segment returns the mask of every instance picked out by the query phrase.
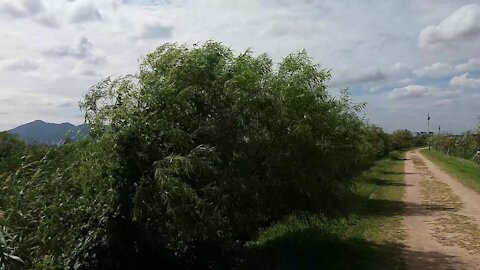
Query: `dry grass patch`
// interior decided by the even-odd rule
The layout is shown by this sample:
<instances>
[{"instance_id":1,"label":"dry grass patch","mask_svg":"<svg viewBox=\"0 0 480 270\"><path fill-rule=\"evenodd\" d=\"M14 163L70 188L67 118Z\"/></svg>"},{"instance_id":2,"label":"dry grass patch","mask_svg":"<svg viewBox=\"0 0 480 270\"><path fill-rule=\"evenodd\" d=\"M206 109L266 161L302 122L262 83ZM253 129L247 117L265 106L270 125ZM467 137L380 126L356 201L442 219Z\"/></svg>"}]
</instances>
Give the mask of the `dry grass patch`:
<instances>
[{"instance_id":1,"label":"dry grass patch","mask_svg":"<svg viewBox=\"0 0 480 270\"><path fill-rule=\"evenodd\" d=\"M413 163L417 169L426 169L427 167L424 161L416 155L413 155L412 154L411 159Z\"/></svg>"},{"instance_id":2,"label":"dry grass patch","mask_svg":"<svg viewBox=\"0 0 480 270\"><path fill-rule=\"evenodd\" d=\"M423 180L420 184L422 188L421 194L422 196L422 202L427 208L441 210L445 211L449 210L456 211L463 207L463 203L459 197L453 193L450 187L446 184L437 180Z\"/></svg>"},{"instance_id":3,"label":"dry grass patch","mask_svg":"<svg viewBox=\"0 0 480 270\"><path fill-rule=\"evenodd\" d=\"M433 228L434 237L442 244L450 246L454 245L459 246L473 253L480 253L480 226L471 218L467 216L456 213L451 213L446 216L438 218L434 222L436 226Z\"/></svg>"}]
</instances>

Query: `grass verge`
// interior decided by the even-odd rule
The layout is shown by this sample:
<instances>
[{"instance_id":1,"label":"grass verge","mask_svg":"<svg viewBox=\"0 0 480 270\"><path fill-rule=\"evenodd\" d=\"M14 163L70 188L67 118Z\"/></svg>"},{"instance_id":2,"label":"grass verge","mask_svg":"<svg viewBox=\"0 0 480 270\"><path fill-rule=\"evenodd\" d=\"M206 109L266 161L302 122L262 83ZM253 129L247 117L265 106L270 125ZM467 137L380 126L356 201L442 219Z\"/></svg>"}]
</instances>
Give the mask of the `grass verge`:
<instances>
[{"instance_id":1,"label":"grass verge","mask_svg":"<svg viewBox=\"0 0 480 270\"><path fill-rule=\"evenodd\" d=\"M404 236L401 224L403 205L401 201L404 190L403 173L404 154L394 153L388 158L380 161L358 179L355 191L344 199L345 203L344 212L339 218L328 218L312 214L300 214L291 216L261 232L256 240L249 243L250 250L258 259L251 262L255 265L249 265L250 268L263 269L403 269L402 246L400 242Z\"/></svg>"},{"instance_id":2,"label":"grass verge","mask_svg":"<svg viewBox=\"0 0 480 270\"><path fill-rule=\"evenodd\" d=\"M480 193L480 165L470 160L464 159L443 154L434 150L423 149L419 151L423 154L423 155L442 168L444 171L453 176L467 186Z\"/></svg>"}]
</instances>

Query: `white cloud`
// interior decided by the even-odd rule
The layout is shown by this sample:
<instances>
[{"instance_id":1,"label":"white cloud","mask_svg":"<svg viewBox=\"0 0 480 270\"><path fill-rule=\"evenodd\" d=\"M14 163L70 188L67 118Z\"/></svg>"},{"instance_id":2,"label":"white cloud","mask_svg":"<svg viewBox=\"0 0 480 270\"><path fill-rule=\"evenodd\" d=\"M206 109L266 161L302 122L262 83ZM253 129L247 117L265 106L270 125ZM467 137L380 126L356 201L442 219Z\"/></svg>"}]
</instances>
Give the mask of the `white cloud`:
<instances>
[{"instance_id":1,"label":"white cloud","mask_svg":"<svg viewBox=\"0 0 480 270\"><path fill-rule=\"evenodd\" d=\"M59 22L57 21L56 17L48 15L44 14L46 15L41 15L37 17L35 21L42 25L53 28L57 28L59 26Z\"/></svg>"},{"instance_id":2,"label":"white cloud","mask_svg":"<svg viewBox=\"0 0 480 270\"><path fill-rule=\"evenodd\" d=\"M0 66L2 70L7 71L13 71L28 72L38 70L40 67L37 61L31 59L27 57L18 57L20 58L9 59L1 61L0 62Z\"/></svg>"},{"instance_id":3,"label":"white cloud","mask_svg":"<svg viewBox=\"0 0 480 270\"><path fill-rule=\"evenodd\" d=\"M403 63L399 62L398 62L393 65L390 68L387 73L392 76L408 76L410 73L411 75L411 68L407 65Z\"/></svg>"},{"instance_id":4,"label":"white cloud","mask_svg":"<svg viewBox=\"0 0 480 270\"><path fill-rule=\"evenodd\" d=\"M104 18L100 12L94 4L93 2L87 1L76 1L72 3L72 7L70 8L69 21L73 23L78 23L94 21L100 21Z\"/></svg>"},{"instance_id":5,"label":"white cloud","mask_svg":"<svg viewBox=\"0 0 480 270\"><path fill-rule=\"evenodd\" d=\"M445 63L436 63L429 65L425 66L414 71L414 74L420 77L424 77L439 78L451 75L468 72L473 72L480 71L480 58L471 58L466 62L454 65L449 64Z\"/></svg>"},{"instance_id":6,"label":"white cloud","mask_svg":"<svg viewBox=\"0 0 480 270\"><path fill-rule=\"evenodd\" d=\"M400 86L404 86L408 85L415 84L415 80L411 78L407 77L405 78L404 78L398 81L398 83Z\"/></svg>"},{"instance_id":7,"label":"white cloud","mask_svg":"<svg viewBox=\"0 0 480 270\"><path fill-rule=\"evenodd\" d=\"M456 10L439 24L437 25L430 25L422 30L419 36L419 46L422 48L435 48L441 46L446 46L453 45L474 40L480 37L480 5L476 4L471 4L462 7Z\"/></svg>"},{"instance_id":8,"label":"white cloud","mask_svg":"<svg viewBox=\"0 0 480 270\"><path fill-rule=\"evenodd\" d=\"M473 59L469 59L466 63L459 64L455 66L455 71L460 72L469 72L480 71L480 58L471 58Z\"/></svg>"},{"instance_id":9,"label":"white cloud","mask_svg":"<svg viewBox=\"0 0 480 270\"><path fill-rule=\"evenodd\" d=\"M390 100L404 99L417 98L428 96L432 94L435 90L431 87L422 85L407 85L407 86L399 88L395 88L388 96Z\"/></svg>"},{"instance_id":10,"label":"white cloud","mask_svg":"<svg viewBox=\"0 0 480 270\"><path fill-rule=\"evenodd\" d=\"M333 79L330 85L333 87L350 87L359 84L365 89L367 89L371 92L376 92L387 86L397 85L397 82L400 78L411 75L412 71L409 66L401 62L399 62L384 68L368 69L357 71L353 71L346 69L337 71L333 73Z\"/></svg>"},{"instance_id":11,"label":"white cloud","mask_svg":"<svg viewBox=\"0 0 480 270\"><path fill-rule=\"evenodd\" d=\"M368 92L373 93L379 92L386 89L389 89L400 86L404 86L410 84L414 84L414 80L407 77L410 76L412 73L411 67L401 62L396 63L379 71L379 72L384 75L382 79L376 80L372 80L362 83L362 88L368 90ZM408 78L408 82L406 79Z\"/></svg>"},{"instance_id":12,"label":"white cloud","mask_svg":"<svg viewBox=\"0 0 480 270\"><path fill-rule=\"evenodd\" d=\"M450 75L454 72L454 68L450 65L445 63L435 63L433 64L414 71L415 74L420 77L431 77L436 78L445 76Z\"/></svg>"},{"instance_id":13,"label":"white cloud","mask_svg":"<svg viewBox=\"0 0 480 270\"><path fill-rule=\"evenodd\" d=\"M134 38L149 39L167 39L172 37L173 31L173 27L171 26L166 26L159 22L155 22L157 23L146 23L143 27L140 34Z\"/></svg>"},{"instance_id":14,"label":"white cloud","mask_svg":"<svg viewBox=\"0 0 480 270\"><path fill-rule=\"evenodd\" d=\"M354 84L363 83L368 83L386 80L387 76L383 71L377 69L375 70L367 70L353 73L345 70L333 74L333 79L330 84L333 87L339 87L350 86Z\"/></svg>"},{"instance_id":15,"label":"white cloud","mask_svg":"<svg viewBox=\"0 0 480 270\"><path fill-rule=\"evenodd\" d=\"M479 88L480 90L480 77L479 79L469 78L469 73L468 73L461 74L463 75L453 77L450 81L450 85L455 86L471 88Z\"/></svg>"},{"instance_id":16,"label":"white cloud","mask_svg":"<svg viewBox=\"0 0 480 270\"><path fill-rule=\"evenodd\" d=\"M469 95L459 90L452 90L447 87L443 88L435 87L427 85L415 85L397 89L392 100L392 91L386 92L382 92L365 96L364 100L367 101L367 117L374 123L382 123L382 126L388 131L392 131L401 128L405 128L415 131L427 131L426 116L429 112L431 116L430 127L441 125L443 130L454 132L462 131L470 128L477 123L476 114L472 113L475 103L480 102L480 98Z\"/></svg>"},{"instance_id":17,"label":"white cloud","mask_svg":"<svg viewBox=\"0 0 480 270\"><path fill-rule=\"evenodd\" d=\"M57 58L71 58L79 60L82 60L97 64L104 62L105 58L97 54L94 50L93 45L86 37L82 37L79 41L75 48L68 45L63 45L46 50L44 53L47 56Z\"/></svg>"},{"instance_id":18,"label":"white cloud","mask_svg":"<svg viewBox=\"0 0 480 270\"><path fill-rule=\"evenodd\" d=\"M0 12L6 13L12 17L16 18L29 16L37 14L45 10L42 0L19 0L21 1L0 2Z\"/></svg>"}]
</instances>

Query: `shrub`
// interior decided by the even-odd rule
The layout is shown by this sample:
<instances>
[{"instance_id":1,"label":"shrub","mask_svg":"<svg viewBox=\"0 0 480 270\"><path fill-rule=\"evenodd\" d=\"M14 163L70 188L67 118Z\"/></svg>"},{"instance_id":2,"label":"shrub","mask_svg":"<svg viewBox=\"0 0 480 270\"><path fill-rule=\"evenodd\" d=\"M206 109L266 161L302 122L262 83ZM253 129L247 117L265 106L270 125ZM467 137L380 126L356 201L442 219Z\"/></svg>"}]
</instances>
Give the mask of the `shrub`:
<instances>
[{"instance_id":1,"label":"shrub","mask_svg":"<svg viewBox=\"0 0 480 270\"><path fill-rule=\"evenodd\" d=\"M392 150L406 149L415 146L415 139L411 131L410 131L406 129L400 129L402 130L397 130L393 132L391 136L391 140Z\"/></svg>"}]
</instances>

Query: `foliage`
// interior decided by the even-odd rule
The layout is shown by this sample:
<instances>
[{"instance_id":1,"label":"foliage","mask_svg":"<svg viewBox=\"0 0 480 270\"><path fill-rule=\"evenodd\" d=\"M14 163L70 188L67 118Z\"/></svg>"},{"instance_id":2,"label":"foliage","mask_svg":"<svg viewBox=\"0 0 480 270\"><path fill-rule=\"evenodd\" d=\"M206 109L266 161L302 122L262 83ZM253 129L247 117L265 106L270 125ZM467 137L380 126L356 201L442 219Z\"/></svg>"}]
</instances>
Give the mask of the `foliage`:
<instances>
[{"instance_id":1,"label":"foliage","mask_svg":"<svg viewBox=\"0 0 480 270\"><path fill-rule=\"evenodd\" d=\"M477 162L480 162L480 157L477 157L477 153L480 149L480 135L471 132L467 132L462 135L457 136L451 135L434 136L431 140L431 144L432 148L440 152L445 154L467 159L472 159Z\"/></svg>"},{"instance_id":2,"label":"foliage","mask_svg":"<svg viewBox=\"0 0 480 270\"><path fill-rule=\"evenodd\" d=\"M330 73L314 64L305 52L289 55L275 69L268 55L255 56L249 51L236 56L229 48L215 42L207 42L204 46L191 48L182 45L166 44L144 58L138 76L129 76L113 80L107 79L91 89L82 104L95 135L110 133L114 135L121 168L117 173L115 191L119 196L117 202L123 219L115 222L120 235L129 235L120 242L126 245L122 258L129 262L140 255L139 261L153 262L176 254L185 260L197 263L194 254L204 245L221 253L228 253L234 244L250 239L259 228L296 211L325 211L333 206L340 193L347 190L353 180L369 163L365 149L365 124L356 114L364 105L354 105L345 92L338 100L329 95L325 83L330 77Z\"/></svg>"},{"instance_id":3,"label":"foliage","mask_svg":"<svg viewBox=\"0 0 480 270\"><path fill-rule=\"evenodd\" d=\"M80 259L96 248L98 239L91 239L103 236L106 226L102 226L102 219L112 212L110 185L107 180L109 171L108 167L114 159L110 153L113 153L109 144L99 140L95 142L84 141L80 143L66 144L60 147L47 148L35 146L31 146L20 167L2 181L2 188L1 195L3 202L1 206L2 216L0 223L5 225L13 235L17 235L22 240L14 242L15 255L24 260L26 265L45 264L45 256L54 255L54 262L62 268L72 268L79 265ZM24 269L23 265L10 261L9 269ZM97 235L101 231L101 236ZM65 254L69 255L63 258Z\"/></svg>"},{"instance_id":4,"label":"foliage","mask_svg":"<svg viewBox=\"0 0 480 270\"><path fill-rule=\"evenodd\" d=\"M5 132L0 132L0 173L14 170L18 167L21 162L23 156L24 156L26 149L26 145L20 139Z\"/></svg>"},{"instance_id":5,"label":"foliage","mask_svg":"<svg viewBox=\"0 0 480 270\"><path fill-rule=\"evenodd\" d=\"M392 143L392 148L395 149L405 149L409 148L413 146L412 141L413 143L413 134L408 130L405 129L401 130L397 130L393 132L391 137Z\"/></svg>"},{"instance_id":6,"label":"foliage","mask_svg":"<svg viewBox=\"0 0 480 270\"><path fill-rule=\"evenodd\" d=\"M366 127L366 134L367 142L364 146L371 149L367 149L367 153L369 153L372 155L367 160L375 160L380 159L387 156L389 152L393 150L392 145L392 140L390 135L384 132L382 128L375 125L370 125Z\"/></svg>"},{"instance_id":7,"label":"foliage","mask_svg":"<svg viewBox=\"0 0 480 270\"><path fill-rule=\"evenodd\" d=\"M0 227L0 269L2 270L7 269L8 266L13 264L19 266L19 265L23 266L24 262L21 258L16 255L16 244L18 241L18 236L12 233L5 227Z\"/></svg>"},{"instance_id":8,"label":"foliage","mask_svg":"<svg viewBox=\"0 0 480 270\"><path fill-rule=\"evenodd\" d=\"M406 129L401 129L393 132L390 136L390 147L392 147L388 150L397 150L406 149L414 147L426 146L429 137L425 135L422 135L414 136L411 131L410 131Z\"/></svg>"}]
</instances>

